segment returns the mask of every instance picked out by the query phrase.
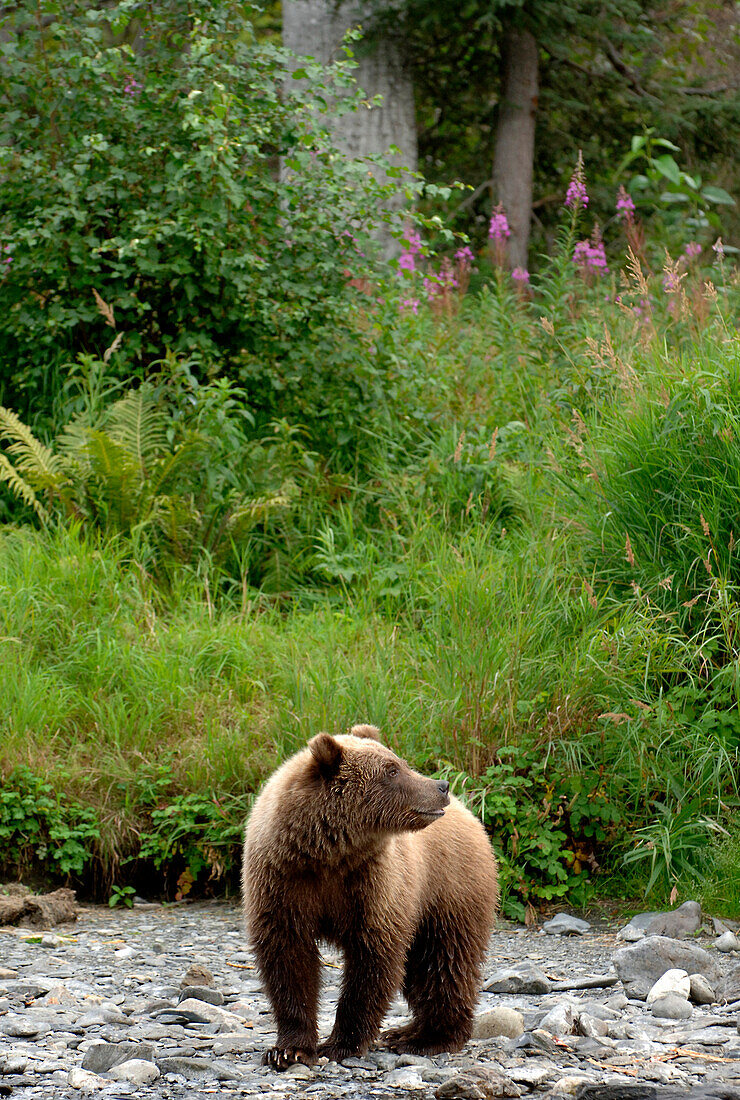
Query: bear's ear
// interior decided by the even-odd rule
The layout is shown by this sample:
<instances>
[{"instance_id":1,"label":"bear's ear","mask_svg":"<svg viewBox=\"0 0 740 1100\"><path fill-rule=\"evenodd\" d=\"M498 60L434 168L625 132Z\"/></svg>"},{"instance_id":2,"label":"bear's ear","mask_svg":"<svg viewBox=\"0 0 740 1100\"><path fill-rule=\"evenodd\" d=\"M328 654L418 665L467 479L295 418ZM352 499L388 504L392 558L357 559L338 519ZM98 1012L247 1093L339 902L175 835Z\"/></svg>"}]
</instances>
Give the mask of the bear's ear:
<instances>
[{"instance_id":1,"label":"bear's ear","mask_svg":"<svg viewBox=\"0 0 740 1100\"><path fill-rule=\"evenodd\" d=\"M308 746L319 768L321 774L328 777L337 774L342 758L342 747L332 736L326 733L320 733L309 741Z\"/></svg>"},{"instance_id":2,"label":"bear's ear","mask_svg":"<svg viewBox=\"0 0 740 1100\"><path fill-rule=\"evenodd\" d=\"M380 742L380 732L377 727L365 724L360 724L352 727L350 731L351 735L361 738L369 739Z\"/></svg>"}]
</instances>

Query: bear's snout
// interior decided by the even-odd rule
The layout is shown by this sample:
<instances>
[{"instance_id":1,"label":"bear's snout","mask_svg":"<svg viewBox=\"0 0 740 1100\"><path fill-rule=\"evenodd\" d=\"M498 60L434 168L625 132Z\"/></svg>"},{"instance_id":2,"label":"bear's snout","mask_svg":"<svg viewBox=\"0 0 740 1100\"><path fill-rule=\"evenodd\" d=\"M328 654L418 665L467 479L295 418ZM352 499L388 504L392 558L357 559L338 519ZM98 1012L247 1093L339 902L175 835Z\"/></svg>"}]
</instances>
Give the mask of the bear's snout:
<instances>
[{"instance_id":1,"label":"bear's snout","mask_svg":"<svg viewBox=\"0 0 740 1100\"><path fill-rule=\"evenodd\" d=\"M447 798L448 803L449 801L449 781L442 780L437 782L437 788L442 795Z\"/></svg>"}]
</instances>

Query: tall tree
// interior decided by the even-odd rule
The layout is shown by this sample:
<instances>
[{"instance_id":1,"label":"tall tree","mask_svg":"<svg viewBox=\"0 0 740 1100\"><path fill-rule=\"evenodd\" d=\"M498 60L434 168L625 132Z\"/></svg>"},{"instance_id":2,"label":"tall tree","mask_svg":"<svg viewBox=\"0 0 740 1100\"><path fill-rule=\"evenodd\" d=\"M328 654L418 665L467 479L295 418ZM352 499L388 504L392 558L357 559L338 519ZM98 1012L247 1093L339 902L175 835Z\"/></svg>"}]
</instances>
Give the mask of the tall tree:
<instances>
[{"instance_id":1,"label":"tall tree","mask_svg":"<svg viewBox=\"0 0 740 1100\"><path fill-rule=\"evenodd\" d=\"M367 109L343 113L339 110L332 115L330 124L339 149L354 158L386 154L390 146L398 146L399 153L389 155L388 160L394 166L416 170L418 157L413 83L400 40L388 30L360 43L356 53L356 81L367 97ZM340 53L343 39L348 30L366 22L372 12L366 0L351 0L338 4L333 0L283 0L283 44L300 58L312 57L324 65ZM391 209L401 210L404 200L400 190L389 204ZM384 249L389 255L395 248L387 233L383 242Z\"/></svg>"},{"instance_id":2,"label":"tall tree","mask_svg":"<svg viewBox=\"0 0 740 1100\"><path fill-rule=\"evenodd\" d=\"M493 170L493 178L496 197L506 210L511 234L508 243L509 259L512 267L526 268L531 224L536 115L538 95L538 44L531 31L512 22L507 28L502 43L502 86Z\"/></svg>"}]
</instances>

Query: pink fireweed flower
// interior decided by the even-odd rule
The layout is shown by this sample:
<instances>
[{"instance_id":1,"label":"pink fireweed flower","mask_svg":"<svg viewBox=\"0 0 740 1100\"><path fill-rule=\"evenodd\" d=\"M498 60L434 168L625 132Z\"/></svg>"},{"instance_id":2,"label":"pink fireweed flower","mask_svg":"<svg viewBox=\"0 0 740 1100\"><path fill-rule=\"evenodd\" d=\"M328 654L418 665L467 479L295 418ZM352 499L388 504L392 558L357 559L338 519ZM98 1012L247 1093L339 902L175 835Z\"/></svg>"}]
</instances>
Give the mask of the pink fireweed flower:
<instances>
[{"instance_id":1,"label":"pink fireweed flower","mask_svg":"<svg viewBox=\"0 0 740 1100\"><path fill-rule=\"evenodd\" d=\"M489 225L489 239L499 242L504 242L510 235L511 231L505 214L500 203L494 210Z\"/></svg>"},{"instance_id":2,"label":"pink fireweed flower","mask_svg":"<svg viewBox=\"0 0 740 1100\"><path fill-rule=\"evenodd\" d=\"M573 261L584 275L594 274L601 275L608 274L608 267L603 242L595 234L591 241L585 240L577 243L574 250Z\"/></svg>"},{"instance_id":3,"label":"pink fireweed flower","mask_svg":"<svg viewBox=\"0 0 740 1100\"><path fill-rule=\"evenodd\" d=\"M124 94L132 97L140 94L143 87L141 83L133 78L133 76L129 76L127 83L124 85L123 90Z\"/></svg>"},{"instance_id":4,"label":"pink fireweed flower","mask_svg":"<svg viewBox=\"0 0 740 1100\"><path fill-rule=\"evenodd\" d=\"M715 253L717 260L721 262L725 256L722 238L718 237L714 244L712 245L712 249Z\"/></svg>"},{"instance_id":5,"label":"pink fireweed flower","mask_svg":"<svg viewBox=\"0 0 740 1100\"><path fill-rule=\"evenodd\" d=\"M404 241L407 246L407 251L413 254L418 254L421 250L421 239L420 234L416 231L411 231L406 233Z\"/></svg>"},{"instance_id":6,"label":"pink fireweed flower","mask_svg":"<svg viewBox=\"0 0 740 1100\"><path fill-rule=\"evenodd\" d=\"M412 273L416 270L416 265L415 258L421 251L422 244L420 234L414 230L407 230L405 234L403 243L405 247L400 256L398 262L400 269Z\"/></svg>"},{"instance_id":7,"label":"pink fireweed flower","mask_svg":"<svg viewBox=\"0 0 740 1100\"><path fill-rule=\"evenodd\" d=\"M473 265L474 261L474 254L469 246L463 246L455 253L454 260L460 265L464 267L469 267Z\"/></svg>"},{"instance_id":8,"label":"pink fireweed flower","mask_svg":"<svg viewBox=\"0 0 740 1100\"><path fill-rule=\"evenodd\" d=\"M447 287L456 288L458 284L458 281L449 258L445 257L442 260L440 271L437 277L443 288Z\"/></svg>"},{"instance_id":9,"label":"pink fireweed flower","mask_svg":"<svg viewBox=\"0 0 740 1100\"><path fill-rule=\"evenodd\" d=\"M520 267L517 267L512 270L511 276L515 283L522 287L529 285L530 276L528 271Z\"/></svg>"},{"instance_id":10,"label":"pink fireweed flower","mask_svg":"<svg viewBox=\"0 0 740 1100\"><path fill-rule=\"evenodd\" d=\"M702 251L702 246L697 241L687 242L684 252L687 258L691 261L700 255Z\"/></svg>"},{"instance_id":11,"label":"pink fireweed flower","mask_svg":"<svg viewBox=\"0 0 740 1100\"><path fill-rule=\"evenodd\" d=\"M585 176L585 172L583 163L582 152L579 150L577 163L569 184L566 195L565 202L565 207L584 208L588 206L589 198L586 189Z\"/></svg>"},{"instance_id":12,"label":"pink fireweed flower","mask_svg":"<svg viewBox=\"0 0 740 1100\"><path fill-rule=\"evenodd\" d=\"M619 217L631 224L633 219L636 207L634 202L623 186L620 186L617 197L616 204L616 210Z\"/></svg>"},{"instance_id":13,"label":"pink fireweed flower","mask_svg":"<svg viewBox=\"0 0 740 1100\"><path fill-rule=\"evenodd\" d=\"M403 313L410 312L417 316L419 307L419 300L415 298L409 298L405 299L402 299L400 303L400 311Z\"/></svg>"},{"instance_id":14,"label":"pink fireweed flower","mask_svg":"<svg viewBox=\"0 0 740 1100\"><path fill-rule=\"evenodd\" d=\"M10 244L6 244L0 247L0 274L5 275L8 273L13 261Z\"/></svg>"}]
</instances>

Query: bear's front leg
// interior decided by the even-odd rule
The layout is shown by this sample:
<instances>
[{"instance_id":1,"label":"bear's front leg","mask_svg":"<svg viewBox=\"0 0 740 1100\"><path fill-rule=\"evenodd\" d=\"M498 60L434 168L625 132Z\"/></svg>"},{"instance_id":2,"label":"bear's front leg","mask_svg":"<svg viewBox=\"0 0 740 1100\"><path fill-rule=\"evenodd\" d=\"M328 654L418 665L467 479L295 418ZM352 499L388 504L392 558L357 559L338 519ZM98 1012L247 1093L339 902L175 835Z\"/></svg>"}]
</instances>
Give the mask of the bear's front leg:
<instances>
[{"instance_id":1,"label":"bear's front leg","mask_svg":"<svg viewBox=\"0 0 740 1100\"><path fill-rule=\"evenodd\" d=\"M370 1044L377 1036L391 1000L400 985L403 973L404 949L397 944L385 942L379 937L369 935L365 930L361 937L344 946L345 961L343 981L333 1029L327 1041L319 1046L318 1054L338 1062L348 1057L364 1055Z\"/></svg>"},{"instance_id":2,"label":"bear's front leg","mask_svg":"<svg viewBox=\"0 0 740 1100\"><path fill-rule=\"evenodd\" d=\"M318 1037L317 1020L320 979L320 959L316 943L313 939L298 939L293 928L288 935L275 935L274 929L269 929L264 936L253 936L253 947L262 981L271 1004L277 1027L277 1041L263 1056L263 1063L281 1071L298 1062L311 1065L316 1059Z\"/></svg>"}]
</instances>

